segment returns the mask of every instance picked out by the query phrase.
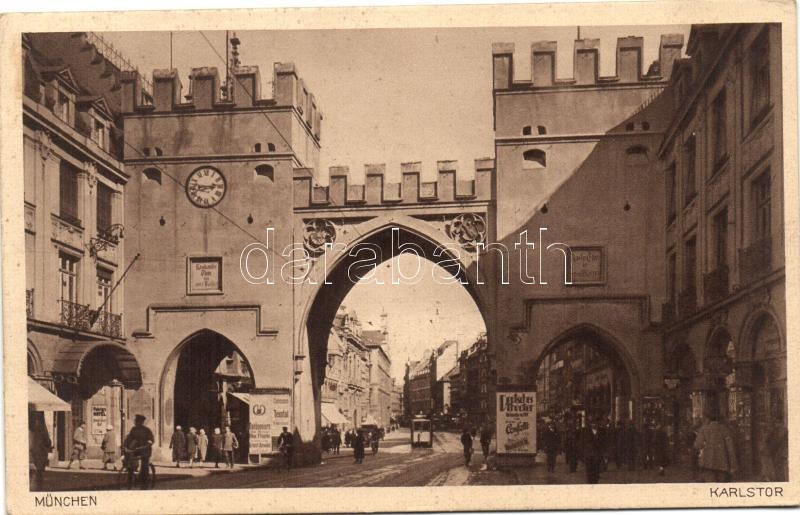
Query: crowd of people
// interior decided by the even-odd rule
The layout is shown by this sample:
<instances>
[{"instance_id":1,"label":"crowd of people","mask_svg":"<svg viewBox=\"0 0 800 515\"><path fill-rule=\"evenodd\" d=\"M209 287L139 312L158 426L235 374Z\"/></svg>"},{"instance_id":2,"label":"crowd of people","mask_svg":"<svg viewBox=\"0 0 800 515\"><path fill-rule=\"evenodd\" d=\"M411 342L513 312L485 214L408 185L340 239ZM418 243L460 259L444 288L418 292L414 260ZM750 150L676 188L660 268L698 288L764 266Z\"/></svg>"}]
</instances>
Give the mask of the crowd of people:
<instances>
[{"instance_id":1,"label":"crowd of people","mask_svg":"<svg viewBox=\"0 0 800 515\"><path fill-rule=\"evenodd\" d=\"M215 428L210 440L204 428L197 429L191 426L186 433L179 424L171 436L169 447L172 452L172 461L178 469L183 461L191 467L196 463L202 464L208 460L215 462L215 468L219 468L219 463L223 462L227 468L234 468L236 458L235 454L240 445L236 434L232 432L230 426L225 426L223 433L219 427Z\"/></svg>"},{"instance_id":2,"label":"crowd of people","mask_svg":"<svg viewBox=\"0 0 800 515\"><path fill-rule=\"evenodd\" d=\"M378 453L379 443L385 436L385 429L378 427L363 427L346 430L343 436L339 429L334 426L323 428L321 442L323 452L329 454L338 455L342 446L353 449L354 463L363 463L366 448L370 447L373 455Z\"/></svg>"}]
</instances>

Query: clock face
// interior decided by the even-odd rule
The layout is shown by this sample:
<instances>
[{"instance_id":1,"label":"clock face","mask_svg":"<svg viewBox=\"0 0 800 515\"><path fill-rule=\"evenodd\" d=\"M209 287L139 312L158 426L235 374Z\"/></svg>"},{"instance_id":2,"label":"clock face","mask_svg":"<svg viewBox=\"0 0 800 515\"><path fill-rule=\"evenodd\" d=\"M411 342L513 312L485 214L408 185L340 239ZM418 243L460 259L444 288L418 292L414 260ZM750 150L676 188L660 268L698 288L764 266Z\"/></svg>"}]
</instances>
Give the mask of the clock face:
<instances>
[{"instance_id":1,"label":"clock face","mask_svg":"<svg viewBox=\"0 0 800 515\"><path fill-rule=\"evenodd\" d=\"M186 183L186 190L188 198L197 206L203 208L213 207L221 201L225 194L226 190L226 182L224 176L216 169L209 167L203 167L194 171L189 177Z\"/></svg>"}]
</instances>

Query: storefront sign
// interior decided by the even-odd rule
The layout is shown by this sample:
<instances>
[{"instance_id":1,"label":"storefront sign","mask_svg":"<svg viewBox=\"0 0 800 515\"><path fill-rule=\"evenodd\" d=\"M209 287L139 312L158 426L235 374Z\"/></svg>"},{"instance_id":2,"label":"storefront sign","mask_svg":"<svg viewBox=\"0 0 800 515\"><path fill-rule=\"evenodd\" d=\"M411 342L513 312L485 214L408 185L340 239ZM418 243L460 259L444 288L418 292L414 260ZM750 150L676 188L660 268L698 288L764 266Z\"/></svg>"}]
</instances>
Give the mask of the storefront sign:
<instances>
[{"instance_id":1,"label":"storefront sign","mask_svg":"<svg viewBox=\"0 0 800 515\"><path fill-rule=\"evenodd\" d=\"M221 258L217 257L190 257L188 264L188 293L195 294L222 293L222 273Z\"/></svg>"},{"instance_id":2,"label":"storefront sign","mask_svg":"<svg viewBox=\"0 0 800 515\"><path fill-rule=\"evenodd\" d=\"M290 420L291 404L290 393L270 393L266 394L250 393L249 438L250 454L262 454L278 452L277 440L281 433L283 427L287 427L291 430Z\"/></svg>"},{"instance_id":3,"label":"storefront sign","mask_svg":"<svg viewBox=\"0 0 800 515\"><path fill-rule=\"evenodd\" d=\"M571 256L570 264L572 284L600 284L605 282L604 265L604 249L601 247L573 247L570 252Z\"/></svg>"},{"instance_id":4,"label":"storefront sign","mask_svg":"<svg viewBox=\"0 0 800 515\"><path fill-rule=\"evenodd\" d=\"M101 405L92 405L91 430L91 434L103 434L105 433L108 420L108 411L107 406Z\"/></svg>"},{"instance_id":5,"label":"storefront sign","mask_svg":"<svg viewBox=\"0 0 800 515\"><path fill-rule=\"evenodd\" d=\"M496 420L497 450L498 454L536 454L536 404L534 391L515 391L513 392L497 392L497 413Z\"/></svg>"}]
</instances>

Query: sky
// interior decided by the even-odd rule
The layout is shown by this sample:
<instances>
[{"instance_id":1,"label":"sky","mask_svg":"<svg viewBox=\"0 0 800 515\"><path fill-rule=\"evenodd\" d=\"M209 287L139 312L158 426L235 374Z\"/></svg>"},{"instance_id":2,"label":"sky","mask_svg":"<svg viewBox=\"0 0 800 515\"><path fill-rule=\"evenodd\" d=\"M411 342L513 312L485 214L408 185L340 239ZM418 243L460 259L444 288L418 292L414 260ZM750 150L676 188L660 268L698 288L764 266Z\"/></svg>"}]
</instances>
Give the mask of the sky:
<instances>
[{"instance_id":1,"label":"sky","mask_svg":"<svg viewBox=\"0 0 800 515\"><path fill-rule=\"evenodd\" d=\"M423 180L436 180L436 160L459 160L459 171L466 178L473 176L475 158L493 157L491 50L493 41L515 43L514 69L516 80L530 79L530 44L535 41L557 41L557 78L572 77L573 44L578 27L562 27L329 30L235 31L241 41L240 62L260 67L263 97L271 95L273 62L294 62L323 115L320 181L326 182L328 166L349 166L355 183L363 181L364 163L386 163L388 178L398 180L401 162L421 161ZM393 377L402 377L405 362L448 339L459 339L463 349L485 330L481 316L467 291L460 285L441 286L430 280L409 286L355 285L343 303L355 311L366 329L379 328L381 310L388 312ZM225 31L172 33L172 61L184 86L183 95L188 93L190 72L192 67L215 66L224 74ZM657 58L660 34L683 33L687 42L689 26L579 27L582 38L600 38L600 75L615 75L616 38L632 35L644 37L643 72ZM149 78L153 69L170 68L170 32L107 32L100 34ZM390 273L386 262L380 266L379 274ZM425 267L437 266L424 260ZM417 264L403 261L400 266Z\"/></svg>"}]
</instances>

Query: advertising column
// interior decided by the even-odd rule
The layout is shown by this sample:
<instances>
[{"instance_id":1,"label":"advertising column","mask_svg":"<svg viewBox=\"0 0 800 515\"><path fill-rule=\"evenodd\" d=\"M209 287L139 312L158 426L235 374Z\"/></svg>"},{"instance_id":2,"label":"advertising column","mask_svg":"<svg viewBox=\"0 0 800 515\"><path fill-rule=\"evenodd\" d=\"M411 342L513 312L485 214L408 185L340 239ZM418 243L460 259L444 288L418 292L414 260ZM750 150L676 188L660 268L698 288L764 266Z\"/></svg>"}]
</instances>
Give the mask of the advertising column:
<instances>
[{"instance_id":1,"label":"advertising column","mask_svg":"<svg viewBox=\"0 0 800 515\"><path fill-rule=\"evenodd\" d=\"M274 454L279 452L277 441L284 426L293 431L290 423L291 401L291 395L288 389L257 389L249 394L250 407L249 422L249 453L252 461L258 462L262 456Z\"/></svg>"},{"instance_id":2,"label":"advertising column","mask_svg":"<svg viewBox=\"0 0 800 515\"><path fill-rule=\"evenodd\" d=\"M501 460L508 464L523 464L532 463L536 454L536 392L531 388L512 388L496 393L496 417L497 453Z\"/></svg>"}]
</instances>

